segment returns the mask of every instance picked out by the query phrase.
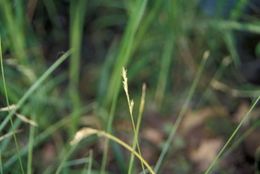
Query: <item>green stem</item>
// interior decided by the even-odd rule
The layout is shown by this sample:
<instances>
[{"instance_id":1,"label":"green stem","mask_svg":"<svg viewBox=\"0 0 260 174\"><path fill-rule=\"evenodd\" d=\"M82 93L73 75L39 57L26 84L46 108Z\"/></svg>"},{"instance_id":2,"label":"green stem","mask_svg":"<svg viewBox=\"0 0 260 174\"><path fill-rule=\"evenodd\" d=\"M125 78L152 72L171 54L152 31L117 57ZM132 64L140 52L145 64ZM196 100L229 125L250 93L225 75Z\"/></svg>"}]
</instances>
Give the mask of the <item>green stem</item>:
<instances>
[{"instance_id":1,"label":"green stem","mask_svg":"<svg viewBox=\"0 0 260 174\"><path fill-rule=\"evenodd\" d=\"M211 173L211 171L216 163L217 163L224 151L234 138L237 133L241 127L245 122L246 121L247 121L250 115L250 114L260 99L260 96L258 96L258 97L252 105L251 107L244 117L236 128L231 135L225 144L214 159L205 172L205 174L207 174Z\"/></svg>"},{"instance_id":2,"label":"green stem","mask_svg":"<svg viewBox=\"0 0 260 174\"><path fill-rule=\"evenodd\" d=\"M156 164L154 169L157 174L159 170L166 155L173 140L175 134L181 122L182 121L187 110L190 102L194 94L200 78L205 67L209 54L208 52L205 52L203 56L202 60L200 64L198 72L196 75L195 80L194 80L190 89L188 95L182 108L178 116L176 121L173 125L169 135L163 147L162 151Z\"/></svg>"},{"instance_id":3,"label":"green stem","mask_svg":"<svg viewBox=\"0 0 260 174\"><path fill-rule=\"evenodd\" d=\"M0 58L1 70L3 82L4 92L5 94L6 104L9 108L10 105L8 96L8 92L7 90L5 76L3 64L2 50L1 41L1 37L0 40ZM15 133L13 133L13 138L15 143L17 155L18 157L19 163L21 170L22 174L24 174L24 170L23 165L21 160L19 144L18 143L17 138ZM9 119L9 120L11 124L12 129L14 129L14 126L13 121L11 116ZM9 109L9 114L7 115L10 115L11 111Z\"/></svg>"}]
</instances>

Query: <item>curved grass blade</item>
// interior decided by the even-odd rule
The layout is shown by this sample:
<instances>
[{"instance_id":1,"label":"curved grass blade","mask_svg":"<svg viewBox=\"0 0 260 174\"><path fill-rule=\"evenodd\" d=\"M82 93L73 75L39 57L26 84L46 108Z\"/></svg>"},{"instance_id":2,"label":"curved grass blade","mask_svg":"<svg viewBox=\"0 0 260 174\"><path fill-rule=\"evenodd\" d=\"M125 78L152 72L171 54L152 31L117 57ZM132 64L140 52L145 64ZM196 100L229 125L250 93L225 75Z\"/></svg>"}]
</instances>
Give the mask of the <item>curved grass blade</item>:
<instances>
[{"instance_id":1,"label":"curved grass blade","mask_svg":"<svg viewBox=\"0 0 260 174\"><path fill-rule=\"evenodd\" d=\"M9 119L13 117L18 109L23 105L26 101L33 93L36 89L38 89L43 82L45 80L46 80L55 69L68 58L71 53L71 51L68 51L62 55L51 67L47 69L39 79L31 86L18 102L16 105L16 108L12 110L0 125L0 130L1 132L6 125Z\"/></svg>"}]
</instances>

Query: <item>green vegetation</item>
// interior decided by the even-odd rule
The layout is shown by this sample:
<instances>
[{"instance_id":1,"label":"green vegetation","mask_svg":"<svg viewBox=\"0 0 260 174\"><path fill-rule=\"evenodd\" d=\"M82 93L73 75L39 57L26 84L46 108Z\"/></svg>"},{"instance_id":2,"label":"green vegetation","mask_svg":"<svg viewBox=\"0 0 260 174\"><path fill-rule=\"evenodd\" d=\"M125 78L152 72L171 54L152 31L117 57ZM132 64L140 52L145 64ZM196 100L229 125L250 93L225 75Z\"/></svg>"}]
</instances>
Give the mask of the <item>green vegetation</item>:
<instances>
[{"instance_id":1,"label":"green vegetation","mask_svg":"<svg viewBox=\"0 0 260 174\"><path fill-rule=\"evenodd\" d=\"M246 1L239 1L228 17L208 16L200 10L198 1L194 0L189 1L173 0L162 1L150 0L119 1L113 0L102 1L78 0L42 1L0 0L0 63L1 67L0 88L0 173L20 173L24 174L41 173L49 174L54 173L100 173L104 174L117 173L202 173L209 174L215 170L229 174L238 170L229 158L247 142L249 137L259 128L259 116L255 110L260 99L259 87L246 83L238 68L244 64L240 60L233 31L245 31L251 33L260 34L259 19L240 23ZM219 130L215 123L207 124L207 119L225 117L226 125L234 125L235 129L228 136ZM213 139L219 141L221 146L209 146L202 144ZM202 153L200 147L209 148L208 156L198 158ZM254 154L256 159L259 159L259 145ZM259 56L259 43L255 47L255 53ZM248 170L257 172L253 164ZM204 111L196 115L196 111ZM192 143L197 142L196 148ZM223 6L223 1L218 5Z\"/></svg>"}]
</instances>

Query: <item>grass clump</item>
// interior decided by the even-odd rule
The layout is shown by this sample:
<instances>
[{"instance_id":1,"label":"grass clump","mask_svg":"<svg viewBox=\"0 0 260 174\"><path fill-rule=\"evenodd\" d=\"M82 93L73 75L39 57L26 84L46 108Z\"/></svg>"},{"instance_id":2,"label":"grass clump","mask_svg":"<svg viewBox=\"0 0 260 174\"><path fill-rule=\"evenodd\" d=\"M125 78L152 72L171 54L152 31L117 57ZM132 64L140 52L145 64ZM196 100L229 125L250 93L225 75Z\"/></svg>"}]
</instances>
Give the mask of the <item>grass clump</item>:
<instances>
[{"instance_id":1,"label":"grass clump","mask_svg":"<svg viewBox=\"0 0 260 174\"><path fill-rule=\"evenodd\" d=\"M250 165L246 159L246 152L241 152L248 137L257 131L259 118L255 116L259 99L259 86L248 83L243 75L245 60L241 58L241 53L253 52L254 57L248 56L257 62L258 45L253 45L249 52L247 47L238 48L240 37L251 35L258 37L260 31L257 20L250 20L244 13L247 6L247 1L238 1L227 15L222 15L226 10L224 1L215 2L217 7L209 14L202 3L195 0L187 1L158 1L152 0L118 1L114 0L104 1L69 0L53 1L15 1L1 0L0 5L0 60L1 65L0 106L0 173L68 173L167 173L211 173L216 170L225 173L229 171L243 171L236 166L234 161L242 161L248 171L257 173L255 166ZM225 117L229 125L237 125L226 142L226 135L214 131L207 123L208 118ZM194 158L193 154L199 154L201 147L208 147L202 143L212 139L225 142L220 149L210 148L209 155L215 158ZM231 158L237 151L244 153L240 159ZM257 157L252 156L253 161L257 164ZM219 108L222 112L215 112L214 108ZM185 130L186 121L190 127ZM195 136L196 147L192 144ZM196 115L197 111L201 111L201 115ZM202 164L211 164L206 167Z\"/></svg>"}]
</instances>

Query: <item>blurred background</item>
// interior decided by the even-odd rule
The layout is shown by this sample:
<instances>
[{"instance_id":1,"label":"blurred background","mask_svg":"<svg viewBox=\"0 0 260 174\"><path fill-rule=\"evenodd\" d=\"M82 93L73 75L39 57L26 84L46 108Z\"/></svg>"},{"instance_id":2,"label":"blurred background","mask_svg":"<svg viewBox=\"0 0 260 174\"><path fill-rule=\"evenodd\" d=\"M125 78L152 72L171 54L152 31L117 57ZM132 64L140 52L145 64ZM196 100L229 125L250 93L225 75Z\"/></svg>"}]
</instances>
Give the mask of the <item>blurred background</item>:
<instances>
[{"instance_id":1,"label":"blurred background","mask_svg":"<svg viewBox=\"0 0 260 174\"><path fill-rule=\"evenodd\" d=\"M96 136L92 136L83 140L74 149L70 144L77 131L86 126L109 132L131 146L134 138L134 133L126 96L123 89L121 72L124 66L127 70L130 99L134 100L133 116L135 125L140 114L142 121L138 135L142 157L155 169L156 173L170 174L175 173L201 173L205 172L241 121L243 124L223 152L210 172L222 174L243 174L260 172L260 111L259 104L252 104L260 94L260 36L260 0L192 0L188 1L174 0L135 0L129 1L103 0L0 0L0 25L1 51L3 62L0 86L0 159L1 173L125 173L129 173L129 161L131 153L117 144ZM50 74L46 80L39 82L40 75L48 73L47 69L64 55L69 57ZM146 84L146 95L143 113L139 111L143 83ZM132 173L139 173L143 170L138 160L135 161ZM250 118L242 122L245 115ZM39 85L29 92L35 84ZM16 109L12 114L12 106ZM164 158L160 162L159 157Z\"/></svg>"}]
</instances>

